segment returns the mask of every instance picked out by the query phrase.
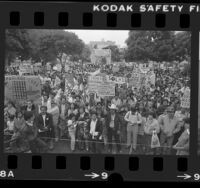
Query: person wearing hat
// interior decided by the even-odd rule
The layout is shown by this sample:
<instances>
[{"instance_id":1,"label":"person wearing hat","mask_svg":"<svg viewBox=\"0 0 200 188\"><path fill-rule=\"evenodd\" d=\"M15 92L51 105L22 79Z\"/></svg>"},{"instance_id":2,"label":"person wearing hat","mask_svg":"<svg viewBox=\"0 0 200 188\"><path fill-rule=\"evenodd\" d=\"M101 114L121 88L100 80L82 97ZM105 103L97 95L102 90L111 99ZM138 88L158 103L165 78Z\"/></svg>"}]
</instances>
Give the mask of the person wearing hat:
<instances>
[{"instance_id":1,"label":"person wearing hat","mask_svg":"<svg viewBox=\"0 0 200 188\"><path fill-rule=\"evenodd\" d=\"M90 118L90 119L87 125L87 129L89 133L89 150L93 152L94 153L101 153L102 151L101 152L102 140L102 133L103 129L102 124L100 120L100 119L97 118L97 114L96 111L91 111Z\"/></svg>"},{"instance_id":2,"label":"person wearing hat","mask_svg":"<svg viewBox=\"0 0 200 188\"><path fill-rule=\"evenodd\" d=\"M142 119L141 115L140 115L135 107L131 107L131 110L126 113L125 118L124 116L125 122L126 120L128 124L127 125L127 147L134 150L135 151L136 151L137 145L138 128L138 125L142 123Z\"/></svg>"},{"instance_id":3,"label":"person wearing hat","mask_svg":"<svg viewBox=\"0 0 200 188\"><path fill-rule=\"evenodd\" d=\"M177 118L174 116L175 112L175 110L173 106L171 106L167 108L167 114L158 119L159 123L159 124L161 128L160 141L162 152L162 154L171 154L171 149L174 137L174 131L177 127L179 122Z\"/></svg>"},{"instance_id":4,"label":"person wearing hat","mask_svg":"<svg viewBox=\"0 0 200 188\"><path fill-rule=\"evenodd\" d=\"M108 141L108 151L111 152L112 152L113 140L112 140L114 136L114 143L116 143L117 147L117 152L121 152L120 137L120 126L121 122L120 117L117 113L116 111L118 110L118 109L115 104L111 104L110 108L109 106L110 111L107 116L106 118L106 122Z\"/></svg>"}]
</instances>

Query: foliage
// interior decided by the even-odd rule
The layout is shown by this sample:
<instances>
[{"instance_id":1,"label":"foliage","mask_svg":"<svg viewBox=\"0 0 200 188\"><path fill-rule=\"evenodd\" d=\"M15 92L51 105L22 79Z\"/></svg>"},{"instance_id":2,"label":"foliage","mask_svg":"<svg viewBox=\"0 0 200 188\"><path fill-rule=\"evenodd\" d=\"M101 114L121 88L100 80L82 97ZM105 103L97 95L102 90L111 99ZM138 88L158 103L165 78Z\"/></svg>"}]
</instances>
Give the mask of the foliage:
<instances>
[{"instance_id":1,"label":"foliage","mask_svg":"<svg viewBox=\"0 0 200 188\"><path fill-rule=\"evenodd\" d=\"M190 32L186 32L162 31L131 31L130 30L128 39L126 41L127 47L125 55L126 60L129 61L145 61L143 62L150 60L159 62L166 61L178 61L187 60L189 56L190 58L191 46L191 36Z\"/></svg>"}]
</instances>

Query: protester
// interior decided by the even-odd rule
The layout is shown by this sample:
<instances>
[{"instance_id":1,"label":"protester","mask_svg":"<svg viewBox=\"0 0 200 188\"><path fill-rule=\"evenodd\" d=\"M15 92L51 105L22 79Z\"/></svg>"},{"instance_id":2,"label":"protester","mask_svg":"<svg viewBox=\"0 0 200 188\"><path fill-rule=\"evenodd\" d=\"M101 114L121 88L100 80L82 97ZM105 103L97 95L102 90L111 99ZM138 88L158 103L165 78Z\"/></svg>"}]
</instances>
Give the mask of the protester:
<instances>
[{"instance_id":1,"label":"protester","mask_svg":"<svg viewBox=\"0 0 200 188\"><path fill-rule=\"evenodd\" d=\"M89 142L90 148L89 148L91 152L96 153L101 153L102 151L101 147L102 145L102 126L101 122L97 117L97 113L94 111L91 112L91 117L89 122L88 122L89 138Z\"/></svg>"},{"instance_id":2,"label":"protester","mask_svg":"<svg viewBox=\"0 0 200 188\"><path fill-rule=\"evenodd\" d=\"M160 140L161 146L163 146L163 154L171 154L171 149L174 137L174 130L177 128L179 120L178 122L178 120L174 115L175 112L174 107L168 107L167 111L167 115L163 116L159 121L160 127L161 127L161 131Z\"/></svg>"},{"instance_id":3,"label":"protester","mask_svg":"<svg viewBox=\"0 0 200 188\"><path fill-rule=\"evenodd\" d=\"M147 118L147 120L144 127L145 136L146 140L146 145L145 143L146 149L145 147L146 151L145 154L158 154L158 150L157 152L156 149L151 149L151 144L153 132L155 132L157 135L160 131L160 127L158 121L156 120L156 116L154 112L149 112Z\"/></svg>"},{"instance_id":4,"label":"protester","mask_svg":"<svg viewBox=\"0 0 200 188\"><path fill-rule=\"evenodd\" d=\"M73 114L69 114L71 115L69 116L67 124L68 128L69 135L71 140L70 143L71 141L70 147L72 152L76 151L75 150L76 133L76 131L77 123L75 114L71 113Z\"/></svg>"},{"instance_id":5,"label":"protester","mask_svg":"<svg viewBox=\"0 0 200 188\"><path fill-rule=\"evenodd\" d=\"M38 129L38 136L46 142L46 144L49 144L49 149L53 149L53 140L52 138L54 137L53 133L54 135L53 128L54 128L52 115L47 112L47 106L41 106L40 109L41 113L36 117L36 125Z\"/></svg>"},{"instance_id":6,"label":"protester","mask_svg":"<svg viewBox=\"0 0 200 188\"><path fill-rule=\"evenodd\" d=\"M33 113L35 117L34 121L34 125L37 129L37 135L31 145L33 151L39 150L47 152L56 152L58 148L70 148L70 152L83 152L106 153L107 151L111 153L126 153L149 154L176 154L177 148L172 150L172 146L176 144L179 140L186 140L184 144L186 145L187 137L185 130L185 118L190 118L189 107L182 104L183 95L190 85L190 81L188 77L182 73L179 68L169 70L154 66L153 71L155 78L152 82L143 77L141 83L130 83L130 78L135 68L134 64L129 66L125 61L123 66L120 65L118 71L113 71L113 64L94 64L85 62L81 63L75 61L69 64L66 73L63 69L59 72L51 68L48 70L44 67L40 69L38 76L41 82L41 96L37 102L29 98L23 101L9 100L5 99L4 117L5 125L5 129L8 139L19 140L12 146L13 150L22 151L25 144L25 137L22 137L24 126L23 114ZM102 73L107 75L115 81L115 95L102 96L98 93L91 90L88 77L92 75L101 75ZM160 147L152 150L151 143L152 134L156 134L160 143ZM7 75L18 75L16 67L15 69L7 69ZM116 78L123 77L125 81L117 83ZM153 70L149 69L148 75ZM49 148L54 149L50 151Z\"/></svg>"},{"instance_id":7,"label":"protester","mask_svg":"<svg viewBox=\"0 0 200 188\"><path fill-rule=\"evenodd\" d=\"M110 109L110 113L107 115L106 120L107 132L108 130L107 134L108 138L108 146L109 152L112 152L113 140L113 136L114 138L114 143L116 143L117 149L117 153L119 153L121 152L120 139L120 118L117 112L116 113L117 109L117 108L115 104L113 104L108 108Z\"/></svg>"},{"instance_id":8,"label":"protester","mask_svg":"<svg viewBox=\"0 0 200 188\"><path fill-rule=\"evenodd\" d=\"M138 113L136 108L135 107L131 107L131 110L127 112L124 118L126 122L127 121L128 122L127 127L127 147L134 150L134 152L136 152L137 144L138 129L138 125L142 123L142 118L140 114Z\"/></svg>"},{"instance_id":9,"label":"protester","mask_svg":"<svg viewBox=\"0 0 200 188\"><path fill-rule=\"evenodd\" d=\"M189 130L190 126L190 120L188 119L185 120L184 129L185 129L182 133L178 140L178 141L173 147L173 149L177 150L176 156L177 155L189 155L189 144L190 128Z\"/></svg>"}]
</instances>

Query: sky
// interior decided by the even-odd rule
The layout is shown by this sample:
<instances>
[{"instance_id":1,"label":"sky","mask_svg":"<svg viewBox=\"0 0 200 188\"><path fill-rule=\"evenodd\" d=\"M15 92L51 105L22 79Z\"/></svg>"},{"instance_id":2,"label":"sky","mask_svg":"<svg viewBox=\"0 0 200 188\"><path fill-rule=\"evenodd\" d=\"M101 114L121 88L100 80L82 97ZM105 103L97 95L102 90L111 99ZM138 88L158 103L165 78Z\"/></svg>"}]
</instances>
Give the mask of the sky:
<instances>
[{"instance_id":1,"label":"sky","mask_svg":"<svg viewBox=\"0 0 200 188\"><path fill-rule=\"evenodd\" d=\"M125 41L128 37L128 30L67 30L65 31L73 32L81 39L87 44L91 41L101 41L102 39L106 41L109 40L109 41L113 41L120 47L126 47L126 45Z\"/></svg>"}]
</instances>

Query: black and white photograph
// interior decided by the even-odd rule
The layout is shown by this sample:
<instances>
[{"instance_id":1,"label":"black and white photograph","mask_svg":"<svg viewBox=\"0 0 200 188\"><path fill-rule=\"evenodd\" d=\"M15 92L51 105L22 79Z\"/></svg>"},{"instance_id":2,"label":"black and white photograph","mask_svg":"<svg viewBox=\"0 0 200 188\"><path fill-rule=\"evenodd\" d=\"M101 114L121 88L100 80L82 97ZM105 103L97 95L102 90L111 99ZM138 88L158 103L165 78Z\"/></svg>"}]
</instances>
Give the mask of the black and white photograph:
<instances>
[{"instance_id":1,"label":"black and white photograph","mask_svg":"<svg viewBox=\"0 0 200 188\"><path fill-rule=\"evenodd\" d=\"M40 153L115 154L138 155L189 155L190 129L190 102L191 46L191 32L184 31L106 30L66 30L44 29L7 29L5 33L4 102L4 153Z\"/></svg>"}]
</instances>

